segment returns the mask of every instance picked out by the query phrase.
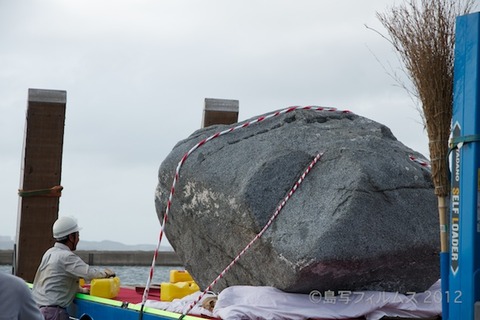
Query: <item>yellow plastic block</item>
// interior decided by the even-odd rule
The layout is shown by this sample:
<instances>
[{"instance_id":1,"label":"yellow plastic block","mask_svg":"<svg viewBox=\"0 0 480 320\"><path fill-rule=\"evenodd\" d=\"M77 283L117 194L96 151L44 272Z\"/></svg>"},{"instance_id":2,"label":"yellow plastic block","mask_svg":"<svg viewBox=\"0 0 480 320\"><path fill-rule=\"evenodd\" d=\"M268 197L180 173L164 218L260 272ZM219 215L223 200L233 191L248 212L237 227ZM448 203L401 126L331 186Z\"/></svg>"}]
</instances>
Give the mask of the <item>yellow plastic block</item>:
<instances>
[{"instance_id":1,"label":"yellow plastic block","mask_svg":"<svg viewBox=\"0 0 480 320\"><path fill-rule=\"evenodd\" d=\"M182 282L193 281L193 279L187 270L170 270L170 283Z\"/></svg>"},{"instance_id":2,"label":"yellow plastic block","mask_svg":"<svg viewBox=\"0 0 480 320\"><path fill-rule=\"evenodd\" d=\"M113 277L115 278L92 279L90 285L90 295L99 297L108 298L114 298L118 295L120 287L120 279L117 277Z\"/></svg>"},{"instance_id":3,"label":"yellow plastic block","mask_svg":"<svg viewBox=\"0 0 480 320\"><path fill-rule=\"evenodd\" d=\"M193 281L184 281L186 282L166 283L161 283L160 296L160 301L171 301L175 299L179 299L200 290L199 286Z\"/></svg>"}]
</instances>

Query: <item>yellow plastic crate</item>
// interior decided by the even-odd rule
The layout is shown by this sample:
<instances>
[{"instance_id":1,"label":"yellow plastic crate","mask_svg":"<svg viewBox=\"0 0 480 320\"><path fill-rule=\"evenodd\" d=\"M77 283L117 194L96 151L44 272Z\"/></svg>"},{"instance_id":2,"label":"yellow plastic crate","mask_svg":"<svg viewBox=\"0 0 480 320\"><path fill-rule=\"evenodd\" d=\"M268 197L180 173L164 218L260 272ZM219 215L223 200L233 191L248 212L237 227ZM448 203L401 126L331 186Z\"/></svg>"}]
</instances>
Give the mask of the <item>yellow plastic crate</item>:
<instances>
[{"instance_id":1,"label":"yellow plastic crate","mask_svg":"<svg viewBox=\"0 0 480 320\"><path fill-rule=\"evenodd\" d=\"M193 279L187 270L170 270L170 283L183 282L193 281Z\"/></svg>"},{"instance_id":2,"label":"yellow plastic crate","mask_svg":"<svg viewBox=\"0 0 480 320\"><path fill-rule=\"evenodd\" d=\"M193 281L183 281L185 282L167 283L161 283L160 296L160 301L171 301L175 299L179 299L200 290L199 286Z\"/></svg>"},{"instance_id":3,"label":"yellow plastic crate","mask_svg":"<svg viewBox=\"0 0 480 320\"><path fill-rule=\"evenodd\" d=\"M120 280L117 276L113 278L97 279L92 279L90 285L90 295L100 297L107 298L109 299L114 298L118 295L120 287Z\"/></svg>"}]
</instances>

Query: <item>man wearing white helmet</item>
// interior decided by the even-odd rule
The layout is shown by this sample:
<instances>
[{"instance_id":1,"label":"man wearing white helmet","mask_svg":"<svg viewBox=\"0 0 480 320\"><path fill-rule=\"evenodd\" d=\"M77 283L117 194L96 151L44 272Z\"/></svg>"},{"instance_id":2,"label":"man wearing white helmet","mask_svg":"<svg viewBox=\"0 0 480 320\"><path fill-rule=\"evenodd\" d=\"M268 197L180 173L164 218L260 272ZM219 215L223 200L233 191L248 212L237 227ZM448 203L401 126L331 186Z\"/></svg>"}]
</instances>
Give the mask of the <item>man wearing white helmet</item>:
<instances>
[{"instance_id":1,"label":"man wearing white helmet","mask_svg":"<svg viewBox=\"0 0 480 320\"><path fill-rule=\"evenodd\" d=\"M69 316L66 309L73 300L77 292L83 292L87 294L88 290L79 288L79 278L90 280L94 278L107 278L115 275L110 269L100 270L91 267L87 264L77 255L72 251L75 251L79 240L79 233L80 229L75 219L71 217L59 217L53 225L53 236L56 241L55 245L46 251L37 270L33 284L32 294L35 301L39 307L46 320L68 320Z\"/></svg>"}]
</instances>

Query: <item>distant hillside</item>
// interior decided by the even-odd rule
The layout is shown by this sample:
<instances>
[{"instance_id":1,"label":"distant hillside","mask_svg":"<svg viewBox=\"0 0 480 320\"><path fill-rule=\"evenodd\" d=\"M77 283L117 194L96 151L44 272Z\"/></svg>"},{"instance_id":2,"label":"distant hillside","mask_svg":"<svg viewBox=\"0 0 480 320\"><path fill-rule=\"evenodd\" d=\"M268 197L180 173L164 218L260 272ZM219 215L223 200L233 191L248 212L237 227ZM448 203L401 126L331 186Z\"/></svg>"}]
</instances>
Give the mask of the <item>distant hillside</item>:
<instances>
[{"instance_id":1,"label":"distant hillside","mask_svg":"<svg viewBox=\"0 0 480 320\"><path fill-rule=\"evenodd\" d=\"M110 241L106 240L98 242L92 241L81 240L78 245L77 250L94 251L94 250L109 251L155 251L156 245L143 244L135 245L129 245L118 242ZM14 241L10 237L6 236L0 236L0 250L12 250L14 246ZM169 246L161 246L159 251L173 251L173 249Z\"/></svg>"},{"instance_id":2,"label":"distant hillside","mask_svg":"<svg viewBox=\"0 0 480 320\"><path fill-rule=\"evenodd\" d=\"M156 249L156 245L145 244L133 245L129 245L117 242L106 240L99 242L81 240L78 245L77 250L91 250L114 251L153 251ZM159 251L173 251L173 249L169 246L161 246Z\"/></svg>"}]
</instances>

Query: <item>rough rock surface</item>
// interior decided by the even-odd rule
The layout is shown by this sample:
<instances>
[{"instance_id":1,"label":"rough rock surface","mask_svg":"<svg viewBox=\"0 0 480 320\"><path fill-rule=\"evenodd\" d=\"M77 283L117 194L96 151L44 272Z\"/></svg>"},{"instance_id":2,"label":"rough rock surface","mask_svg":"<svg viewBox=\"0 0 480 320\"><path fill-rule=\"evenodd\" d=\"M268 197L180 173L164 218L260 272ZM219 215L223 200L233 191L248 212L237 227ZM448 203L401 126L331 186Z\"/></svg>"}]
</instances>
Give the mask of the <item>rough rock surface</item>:
<instances>
[{"instance_id":1,"label":"rough rock surface","mask_svg":"<svg viewBox=\"0 0 480 320\"><path fill-rule=\"evenodd\" d=\"M439 242L436 202L429 170L408 159L411 154L423 157L398 141L386 126L355 114L327 111L298 110L259 122L213 139L192 152L181 168L165 230L168 239L202 289L208 286L262 228L316 154L323 151L323 156L288 202L268 230L239 260L213 288L216 292L228 286L241 284L273 286L288 292L308 293L312 291L376 290L406 293L424 291L439 278L438 248ZM161 165L155 202L158 216L162 222L176 167L183 155L200 141L216 133L236 125L202 128L176 145Z\"/></svg>"}]
</instances>

